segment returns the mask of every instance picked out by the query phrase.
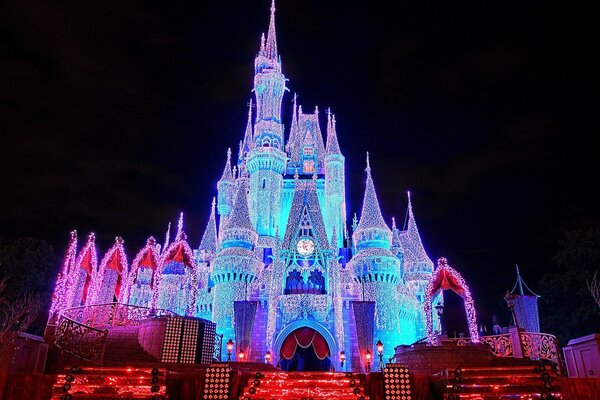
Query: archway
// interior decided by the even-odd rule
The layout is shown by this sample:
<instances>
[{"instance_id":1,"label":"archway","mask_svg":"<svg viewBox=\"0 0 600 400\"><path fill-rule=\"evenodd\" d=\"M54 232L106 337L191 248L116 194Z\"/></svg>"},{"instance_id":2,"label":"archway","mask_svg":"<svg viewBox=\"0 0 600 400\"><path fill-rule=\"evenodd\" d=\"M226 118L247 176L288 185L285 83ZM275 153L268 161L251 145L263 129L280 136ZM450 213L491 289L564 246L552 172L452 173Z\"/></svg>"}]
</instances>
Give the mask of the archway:
<instances>
[{"instance_id":1,"label":"archway","mask_svg":"<svg viewBox=\"0 0 600 400\"><path fill-rule=\"evenodd\" d=\"M303 328L308 328L323 338L328 350L326 358L329 362L327 366L327 371L332 366L331 361L332 355L338 354L338 348L334 338L327 328L318 322L311 320L298 320L291 323L279 332L276 338L273 349L279 360L278 364L281 366L281 362L284 358L281 353L284 342L291 336L290 341L293 340L297 341L292 333ZM315 353L312 343L306 349ZM306 345L307 344L304 340L302 344ZM317 343L322 339L318 338ZM318 345L322 347L322 342ZM323 356L322 351L319 355ZM322 365L319 369L323 370ZM303 348L296 345L296 347ZM309 370L305 368L304 370Z\"/></svg>"},{"instance_id":2,"label":"archway","mask_svg":"<svg viewBox=\"0 0 600 400\"><path fill-rule=\"evenodd\" d=\"M283 342L280 349L279 354L280 359L279 364L280 368L285 371L329 371L331 366L330 355L330 350L326 340L319 332L309 327L303 327L295 330L288 335Z\"/></svg>"},{"instance_id":3,"label":"archway","mask_svg":"<svg viewBox=\"0 0 600 400\"><path fill-rule=\"evenodd\" d=\"M476 317L473 300L469 289L461 275L449 265L446 259L442 257L438 261L438 265L431 278L427 286L425 304L425 309L427 324L427 333L429 344L434 344L438 341L433 331L432 310L432 300L441 290L451 290L457 294L463 299L464 303L470 337L471 342L479 342L479 338L477 330Z\"/></svg>"}]
</instances>

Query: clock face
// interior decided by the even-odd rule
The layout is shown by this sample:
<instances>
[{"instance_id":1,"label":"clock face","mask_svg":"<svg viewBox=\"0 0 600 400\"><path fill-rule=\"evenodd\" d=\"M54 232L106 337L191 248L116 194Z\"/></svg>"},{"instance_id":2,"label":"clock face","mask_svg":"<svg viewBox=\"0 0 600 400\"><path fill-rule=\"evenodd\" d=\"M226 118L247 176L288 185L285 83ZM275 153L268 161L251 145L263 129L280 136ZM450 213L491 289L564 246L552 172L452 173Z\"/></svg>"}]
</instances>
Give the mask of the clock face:
<instances>
[{"instance_id":1,"label":"clock face","mask_svg":"<svg viewBox=\"0 0 600 400\"><path fill-rule=\"evenodd\" d=\"M314 243L311 239L305 238L301 239L297 242L297 250L299 254L304 255L308 255L313 253L314 251Z\"/></svg>"}]
</instances>

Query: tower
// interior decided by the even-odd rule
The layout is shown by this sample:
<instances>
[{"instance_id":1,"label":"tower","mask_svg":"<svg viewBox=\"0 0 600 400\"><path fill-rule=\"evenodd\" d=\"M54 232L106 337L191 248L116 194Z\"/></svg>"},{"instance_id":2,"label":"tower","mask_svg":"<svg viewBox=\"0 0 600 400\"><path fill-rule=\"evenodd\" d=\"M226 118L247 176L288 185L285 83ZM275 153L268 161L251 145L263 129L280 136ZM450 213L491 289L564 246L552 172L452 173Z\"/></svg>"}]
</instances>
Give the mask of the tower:
<instances>
[{"instance_id":1,"label":"tower","mask_svg":"<svg viewBox=\"0 0 600 400\"><path fill-rule=\"evenodd\" d=\"M355 279L362 285L363 301L375 301L375 325L374 340L380 340L385 344L386 358L392 355L393 347L398 344L399 318L399 310L396 300L396 286L400 281L400 261L390 252L392 233L382 216L371 173L369 158L367 152L366 185L359 223L353 233L353 242L358 252L351 260L349 264L353 270ZM376 354L372 349L370 354Z\"/></svg>"},{"instance_id":2,"label":"tower","mask_svg":"<svg viewBox=\"0 0 600 400\"><path fill-rule=\"evenodd\" d=\"M248 207L246 188L245 184L239 184L236 193L230 217L225 226L221 229L220 248L214 260L212 276L214 283L214 303L212 319L217 325L218 332L224 335L225 340L234 337L234 301L245 300L249 290L249 286L256 278L261 262L254 250L258 240L258 236L251 222Z\"/></svg>"},{"instance_id":3,"label":"tower","mask_svg":"<svg viewBox=\"0 0 600 400\"><path fill-rule=\"evenodd\" d=\"M284 151L284 135L281 114L281 104L284 92L286 79L281 70L281 61L277 51L275 27L275 8L273 0L271 8L270 24L266 41L263 34L259 52L255 59L254 91L256 99L256 114L254 130L253 145L247 156L246 164L250 179L250 214L252 223L259 235L274 237L276 229L279 223L279 216L281 208L281 193L283 182L283 174L287 157Z\"/></svg>"},{"instance_id":4,"label":"tower","mask_svg":"<svg viewBox=\"0 0 600 400\"><path fill-rule=\"evenodd\" d=\"M340 150L337 137L335 116L328 112L327 135L325 162L325 208L326 228L329 239L333 242L332 234L336 234L335 242L339 245L343 247L343 237L345 229L346 212L345 195L345 159Z\"/></svg>"}]
</instances>

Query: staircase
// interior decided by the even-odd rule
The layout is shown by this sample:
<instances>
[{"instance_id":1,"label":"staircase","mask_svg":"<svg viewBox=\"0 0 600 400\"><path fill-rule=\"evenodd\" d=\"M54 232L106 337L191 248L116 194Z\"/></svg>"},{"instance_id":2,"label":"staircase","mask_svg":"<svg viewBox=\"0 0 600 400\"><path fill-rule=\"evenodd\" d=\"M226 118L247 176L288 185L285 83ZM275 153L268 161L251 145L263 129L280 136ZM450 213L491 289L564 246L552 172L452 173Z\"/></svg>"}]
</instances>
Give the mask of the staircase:
<instances>
[{"instance_id":1,"label":"staircase","mask_svg":"<svg viewBox=\"0 0 600 400\"><path fill-rule=\"evenodd\" d=\"M522 400L541 399L561 399L560 388L555 382L557 375L549 366L523 366L516 365L512 366L457 368L453 370L446 370L444 374L446 377L444 395L444 400L477 400L500 399Z\"/></svg>"},{"instance_id":2,"label":"staircase","mask_svg":"<svg viewBox=\"0 0 600 400\"><path fill-rule=\"evenodd\" d=\"M72 367L63 374L59 374L53 389L52 399L60 400L83 399L89 400L122 398L131 399L145 399L160 400L167 399L165 381L165 370L156 368L115 368L87 367L83 369L76 367Z\"/></svg>"},{"instance_id":3,"label":"staircase","mask_svg":"<svg viewBox=\"0 0 600 400\"><path fill-rule=\"evenodd\" d=\"M145 351L138 341L138 336L139 326L113 326L110 330L106 340L103 363L105 365L121 365L125 363L137 364L142 363L154 363L158 362L155 358Z\"/></svg>"},{"instance_id":4,"label":"staircase","mask_svg":"<svg viewBox=\"0 0 600 400\"><path fill-rule=\"evenodd\" d=\"M368 400L360 380L356 374L347 373L313 372L257 372L249 381L240 400L318 400L325 399L332 400L343 399Z\"/></svg>"}]
</instances>

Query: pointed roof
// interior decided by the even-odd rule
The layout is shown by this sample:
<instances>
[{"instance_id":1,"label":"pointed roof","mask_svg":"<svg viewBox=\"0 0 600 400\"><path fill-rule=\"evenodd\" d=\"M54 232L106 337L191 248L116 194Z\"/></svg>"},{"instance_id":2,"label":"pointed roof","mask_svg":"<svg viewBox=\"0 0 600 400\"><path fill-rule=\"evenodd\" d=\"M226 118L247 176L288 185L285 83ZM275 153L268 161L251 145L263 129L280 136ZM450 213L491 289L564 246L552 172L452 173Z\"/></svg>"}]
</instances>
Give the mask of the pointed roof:
<instances>
[{"instance_id":1,"label":"pointed roof","mask_svg":"<svg viewBox=\"0 0 600 400\"><path fill-rule=\"evenodd\" d=\"M325 249L329 248L326 232L316 188L314 180L305 181L297 183L295 190L288 222L282 245L282 249L289 249L296 238L300 223L305 211L308 215L313 233L315 239L321 248Z\"/></svg>"},{"instance_id":2,"label":"pointed roof","mask_svg":"<svg viewBox=\"0 0 600 400\"><path fill-rule=\"evenodd\" d=\"M253 145L253 137L252 114L252 98L250 98L249 106L248 111L248 118L244 136L243 143L241 147L241 156L247 153L252 149Z\"/></svg>"},{"instance_id":3,"label":"pointed roof","mask_svg":"<svg viewBox=\"0 0 600 400\"><path fill-rule=\"evenodd\" d=\"M362 235L371 231L380 231L380 234L387 238L388 243L391 239L391 232L384 220L381 212L379 203L372 178L368 151L367 154L367 166L365 170L367 174L366 185L360 219L357 227L352 237L357 244L359 242Z\"/></svg>"},{"instance_id":4,"label":"pointed roof","mask_svg":"<svg viewBox=\"0 0 600 400\"><path fill-rule=\"evenodd\" d=\"M433 263L427 254L422 243L414 215L411 201L410 190L407 193L408 200L407 219L407 227L405 231L401 232L400 238L401 240L405 259L407 263L416 262L425 262L431 266L431 270L433 270Z\"/></svg>"},{"instance_id":5,"label":"pointed roof","mask_svg":"<svg viewBox=\"0 0 600 400\"><path fill-rule=\"evenodd\" d=\"M335 116L329 112L328 113L327 139L326 146L326 155L337 154L341 154L337 137L336 128L336 123Z\"/></svg>"},{"instance_id":6,"label":"pointed roof","mask_svg":"<svg viewBox=\"0 0 600 400\"><path fill-rule=\"evenodd\" d=\"M219 181L220 182L233 182L233 178L231 164L231 150L229 147L227 151L227 156L226 163L224 168L223 173Z\"/></svg>"},{"instance_id":7,"label":"pointed roof","mask_svg":"<svg viewBox=\"0 0 600 400\"><path fill-rule=\"evenodd\" d=\"M320 128L319 119L318 108L315 109L315 113L311 114L303 114L301 106L298 106L297 125L294 142L290 144L290 158L292 162L300 162L300 155L304 144L313 145L316 150L318 159L317 160L320 166L324 164L325 148L322 133Z\"/></svg>"},{"instance_id":8,"label":"pointed roof","mask_svg":"<svg viewBox=\"0 0 600 400\"><path fill-rule=\"evenodd\" d=\"M275 26L275 0L272 0L270 11L271 10L269 27L266 41L264 49L264 55L268 58L276 60L278 56Z\"/></svg>"},{"instance_id":9,"label":"pointed roof","mask_svg":"<svg viewBox=\"0 0 600 400\"><path fill-rule=\"evenodd\" d=\"M156 250L156 242L155 238L151 236L147 239L145 247L138 252L131 265L131 269L130 274L135 280L135 274L140 267L149 268L155 270L158 268L160 260L159 255Z\"/></svg>"},{"instance_id":10,"label":"pointed roof","mask_svg":"<svg viewBox=\"0 0 600 400\"><path fill-rule=\"evenodd\" d=\"M213 197L210 216L205 230L202 237L198 250L200 252L204 251L209 254L215 254L217 249L217 241L216 218L215 210L216 206L216 201Z\"/></svg>"},{"instance_id":11,"label":"pointed roof","mask_svg":"<svg viewBox=\"0 0 600 400\"><path fill-rule=\"evenodd\" d=\"M83 269L89 274L95 274L97 270L97 253L95 245L95 235L93 232L89 234L87 243L82 249L80 253L77 258L76 267Z\"/></svg>"},{"instance_id":12,"label":"pointed roof","mask_svg":"<svg viewBox=\"0 0 600 400\"><path fill-rule=\"evenodd\" d=\"M116 236L114 244L107 252L102 259L99 269L102 272L106 270L113 270L120 274L126 275L128 271L128 266L127 257L123 245L124 241L121 236Z\"/></svg>"},{"instance_id":13,"label":"pointed roof","mask_svg":"<svg viewBox=\"0 0 600 400\"><path fill-rule=\"evenodd\" d=\"M253 231L255 230L251 222L246 191L246 185L242 183L238 185L230 217L227 222L226 230L235 229L247 229Z\"/></svg>"}]
</instances>

